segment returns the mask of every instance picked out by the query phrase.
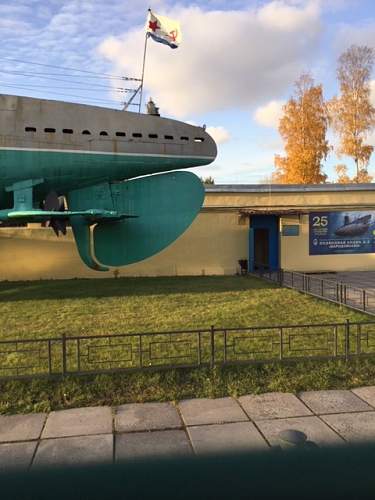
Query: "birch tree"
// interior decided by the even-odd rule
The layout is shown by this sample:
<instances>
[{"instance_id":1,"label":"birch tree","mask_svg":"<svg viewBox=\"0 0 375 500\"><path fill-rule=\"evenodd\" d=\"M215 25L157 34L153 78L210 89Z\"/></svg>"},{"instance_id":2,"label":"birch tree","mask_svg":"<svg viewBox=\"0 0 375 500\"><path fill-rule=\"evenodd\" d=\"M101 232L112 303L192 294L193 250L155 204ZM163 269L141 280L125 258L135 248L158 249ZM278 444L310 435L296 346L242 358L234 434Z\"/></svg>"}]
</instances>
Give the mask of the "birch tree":
<instances>
[{"instance_id":1,"label":"birch tree","mask_svg":"<svg viewBox=\"0 0 375 500\"><path fill-rule=\"evenodd\" d=\"M353 45L339 57L337 73L340 89L340 94L332 99L329 104L331 122L334 130L338 134L339 143L336 149L338 156L346 155L354 159L355 167L355 175L352 181L357 182L368 182L370 178L367 169L374 147L366 143L369 133L373 130L375 123L375 109L370 102L370 82L374 59L374 50L366 46L359 46Z\"/></svg>"},{"instance_id":2,"label":"birch tree","mask_svg":"<svg viewBox=\"0 0 375 500\"><path fill-rule=\"evenodd\" d=\"M322 162L327 156L330 149L326 136L328 124L328 115L321 85L315 85L312 77L308 74L302 74L295 84L294 94L283 107L283 115L279 123L279 132L284 142L285 156L275 155L275 162L276 171L274 176L275 181L288 184L318 184L326 181L326 176L322 170Z\"/></svg>"}]
</instances>

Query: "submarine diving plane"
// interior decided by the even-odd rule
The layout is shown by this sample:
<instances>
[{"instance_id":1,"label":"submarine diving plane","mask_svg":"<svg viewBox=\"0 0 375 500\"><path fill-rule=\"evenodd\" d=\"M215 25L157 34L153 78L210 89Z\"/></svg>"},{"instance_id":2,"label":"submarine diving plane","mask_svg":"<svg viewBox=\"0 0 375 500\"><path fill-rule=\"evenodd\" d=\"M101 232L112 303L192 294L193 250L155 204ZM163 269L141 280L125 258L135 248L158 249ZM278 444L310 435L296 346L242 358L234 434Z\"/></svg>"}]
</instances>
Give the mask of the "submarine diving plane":
<instances>
[{"instance_id":1,"label":"submarine diving plane","mask_svg":"<svg viewBox=\"0 0 375 500\"><path fill-rule=\"evenodd\" d=\"M178 170L210 164L217 156L217 145L204 128L161 117L157 114L142 114L67 102L0 94L0 225L18 225L33 222L40 222L50 226L57 235L66 233L67 224L71 225L79 254L86 265L95 270L107 270L109 266L122 266L142 260L160 251L180 236L191 224L201 208L204 198L204 189L198 177L191 173Z\"/></svg>"}]
</instances>

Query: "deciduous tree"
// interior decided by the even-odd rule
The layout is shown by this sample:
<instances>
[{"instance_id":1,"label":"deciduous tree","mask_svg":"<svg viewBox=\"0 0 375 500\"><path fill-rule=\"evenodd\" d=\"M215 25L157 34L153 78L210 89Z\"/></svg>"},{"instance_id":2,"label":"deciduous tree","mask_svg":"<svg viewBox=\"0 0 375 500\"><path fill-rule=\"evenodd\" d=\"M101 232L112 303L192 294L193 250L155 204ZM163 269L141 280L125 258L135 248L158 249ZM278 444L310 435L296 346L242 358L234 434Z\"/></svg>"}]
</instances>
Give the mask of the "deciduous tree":
<instances>
[{"instance_id":1,"label":"deciduous tree","mask_svg":"<svg viewBox=\"0 0 375 500\"><path fill-rule=\"evenodd\" d=\"M336 165L335 169L337 176L337 183L344 184L351 183L352 181L348 174L348 170L346 165L344 164L340 164Z\"/></svg>"},{"instance_id":2,"label":"deciduous tree","mask_svg":"<svg viewBox=\"0 0 375 500\"><path fill-rule=\"evenodd\" d=\"M321 85L315 85L312 77L308 74L303 74L295 83L295 93L283 108L283 115L279 123L279 131L284 141L285 156L275 155L275 162L276 170L274 178L281 183L306 184L310 183L317 184L326 181L326 176L322 171L322 162L327 156L330 148L326 136L328 121L328 115Z\"/></svg>"},{"instance_id":3,"label":"deciduous tree","mask_svg":"<svg viewBox=\"0 0 375 500\"><path fill-rule=\"evenodd\" d=\"M329 104L330 116L333 128L337 132L339 139L337 150L338 155L346 155L353 158L356 168L356 174L351 181L358 182L369 182L370 177L367 171L369 161L374 148L366 143L367 137L375 125L375 109L370 102L370 81L374 60L374 50L366 46L359 46L353 45L341 55L338 62L337 75L340 87L340 95L332 99Z\"/></svg>"},{"instance_id":4,"label":"deciduous tree","mask_svg":"<svg viewBox=\"0 0 375 500\"><path fill-rule=\"evenodd\" d=\"M203 184L208 185L214 185L215 183L215 181L213 177L211 176L209 176L205 178L201 178L201 179L203 183Z\"/></svg>"},{"instance_id":5,"label":"deciduous tree","mask_svg":"<svg viewBox=\"0 0 375 500\"><path fill-rule=\"evenodd\" d=\"M358 175L353 178L350 177L348 173L348 169L346 165L342 164L338 164L335 169L337 176L337 182L341 184L354 183L356 182L361 183L369 183L373 181L373 176L368 173L366 169L360 169Z\"/></svg>"}]
</instances>

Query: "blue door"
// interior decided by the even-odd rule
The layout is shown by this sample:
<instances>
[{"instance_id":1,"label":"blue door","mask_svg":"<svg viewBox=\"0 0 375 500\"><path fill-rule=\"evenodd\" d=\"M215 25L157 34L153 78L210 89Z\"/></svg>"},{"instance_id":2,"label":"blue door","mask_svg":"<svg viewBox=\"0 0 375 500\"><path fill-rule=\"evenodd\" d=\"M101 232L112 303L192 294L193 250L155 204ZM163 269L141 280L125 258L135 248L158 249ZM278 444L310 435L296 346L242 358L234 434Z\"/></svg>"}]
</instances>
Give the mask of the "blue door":
<instances>
[{"instance_id":1,"label":"blue door","mask_svg":"<svg viewBox=\"0 0 375 500\"><path fill-rule=\"evenodd\" d=\"M275 270L279 269L279 216L275 215L257 215L251 216L249 242L249 271L260 269Z\"/></svg>"}]
</instances>

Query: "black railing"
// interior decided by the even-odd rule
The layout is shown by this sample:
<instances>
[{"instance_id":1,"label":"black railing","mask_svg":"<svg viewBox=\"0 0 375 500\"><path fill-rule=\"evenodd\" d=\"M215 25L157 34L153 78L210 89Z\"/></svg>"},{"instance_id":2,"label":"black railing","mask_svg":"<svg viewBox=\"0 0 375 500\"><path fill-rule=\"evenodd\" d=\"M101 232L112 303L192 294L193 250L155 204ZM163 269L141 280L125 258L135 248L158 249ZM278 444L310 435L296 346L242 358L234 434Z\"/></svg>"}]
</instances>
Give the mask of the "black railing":
<instances>
[{"instance_id":1,"label":"black railing","mask_svg":"<svg viewBox=\"0 0 375 500\"><path fill-rule=\"evenodd\" d=\"M43 376L58 376L85 374L95 374L111 372L154 369L208 367L233 364L258 364L278 361L285 362L312 359L348 359L354 356L375 356L375 322L355 323L348 322L342 323L267 326L240 328L214 328L184 331L83 336L66 336L42 339L0 341L0 379L6 379Z\"/></svg>"},{"instance_id":2,"label":"black railing","mask_svg":"<svg viewBox=\"0 0 375 500\"><path fill-rule=\"evenodd\" d=\"M295 289L302 292L360 311L365 312L371 315L375 315L375 292L367 289L356 287L348 283L325 279L314 275L290 271L278 270L276 271L259 271L253 274L262 278L267 279L286 287Z\"/></svg>"}]
</instances>

